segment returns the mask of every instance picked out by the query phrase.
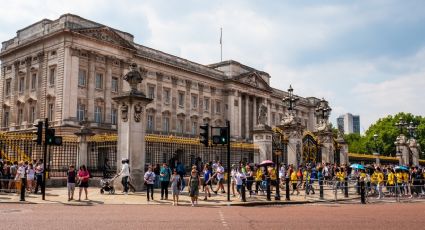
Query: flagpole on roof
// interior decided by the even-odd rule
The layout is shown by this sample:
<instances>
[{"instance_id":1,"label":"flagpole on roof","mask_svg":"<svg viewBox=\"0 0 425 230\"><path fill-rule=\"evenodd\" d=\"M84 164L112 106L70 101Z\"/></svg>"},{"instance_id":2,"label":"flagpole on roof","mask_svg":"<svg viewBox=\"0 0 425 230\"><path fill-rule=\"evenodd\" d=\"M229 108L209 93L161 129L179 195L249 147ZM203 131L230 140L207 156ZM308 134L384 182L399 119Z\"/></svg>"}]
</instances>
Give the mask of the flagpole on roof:
<instances>
[{"instance_id":1,"label":"flagpole on roof","mask_svg":"<svg viewBox=\"0 0 425 230\"><path fill-rule=\"evenodd\" d=\"M222 28L220 28L220 42L221 56L220 62L222 62Z\"/></svg>"}]
</instances>

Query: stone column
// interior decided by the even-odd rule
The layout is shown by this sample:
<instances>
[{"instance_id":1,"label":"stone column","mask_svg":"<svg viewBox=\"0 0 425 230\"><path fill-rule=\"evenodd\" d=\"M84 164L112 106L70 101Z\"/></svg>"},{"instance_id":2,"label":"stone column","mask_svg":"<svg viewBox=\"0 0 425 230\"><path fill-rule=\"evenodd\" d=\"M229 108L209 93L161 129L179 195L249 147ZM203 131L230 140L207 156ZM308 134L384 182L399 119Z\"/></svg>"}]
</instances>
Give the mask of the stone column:
<instances>
[{"instance_id":1,"label":"stone column","mask_svg":"<svg viewBox=\"0 0 425 230\"><path fill-rule=\"evenodd\" d=\"M89 53L88 62L87 83L87 99L88 97L87 104L87 109L86 107L87 113L88 121L94 121L94 107L95 83L95 74L96 76L95 63L96 55L93 53Z\"/></svg>"},{"instance_id":2,"label":"stone column","mask_svg":"<svg viewBox=\"0 0 425 230\"><path fill-rule=\"evenodd\" d=\"M267 124L268 126L272 126L272 122L271 111L272 107L271 100L269 99L266 100L267 104Z\"/></svg>"},{"instance_id":3,"label":"stone column","mask_svg":"<svg viewBox=\"0 0 425 230\"><path fill-rule=\"evenodd\" d=\"M340 137L335 141L337 141L340 148L340 153L339 151L340 157L340 164L343 165L341 164L349 165L348 152L348 145L342 137Z\"/></svg>"},{"instance_id":4,"label":"stone column","mask_svg":"<svg viewBox=\"0 0 425 230\"><path fill-rule=\"evenodd\" d=\"M255 128L257 126L258 122L257 115L258 117L257 112L257 98L254 94L253 99L253 122L252 127Z\"/></svg>"},{"instance_id":5,"label":"stone column","mask_svg":"<svg viewBox=\"0 0 425 230\"><path fill-rule=\"evenodd\" d=\"M419 159L420 151L420 147L415 138L414 140L413 138L409 140L409 146L410 150L412 153L412 164L416 166L419 166Z\"/></svg>"},{"instance_id":6,"label":"stone column","mask_svg":"<svg viewBox=\"0 0 425 230\"><path fill-rule=\"evenodd\" d=\"M259 163L260 163L265 160L273 160L272 157L272 131L270 127L266 126L257 126L253 131L253 135L254 147L258 149L258 153L254 153L254 162Z\"/></svg>"},{"instance_id":7,"label":"stone column","mask_svg":"<svg viewBox=\"0 0 425 230\"><path fill-rule=\"evenodd\" d=\"M397 149L397 153L396 155L399 160L399 164L401 165L405 165L409 164L409 150L407 144L407 138L402 134L398 136L395 143Z\"/></svg>"},{"instance_id":8,"label":"stone column","mask_svg":"<svg viewBox=\"0 0 425 230\"><path fill-rule=\"evenodd\" d=\"M145 136L146 118L145 113L147 104L151 103L152 99L147 98L145 94L137 90L137 86L147 74L147 70L142 68L138 68L135 64L131 64L131 70L123 78L130 83L131 90L127 92L124 92L119 96L112 98L119 105L118 122L117 169L120 170L122 158L129 159L130 163L131 175L132 183L138 192L143 189L143 180L146 159L145 144Z\"/></svg>"},{"instance_id":9,"label":"stone column","mask_svg":"<svg viewBox=\"0 0 425 230\"><path fill-rule=\"evenodd\" d=\"M79 143L77 157L77 163L76 167L77 169L82 165L86 165L87 167L88 159L88 144L87 140L89 136L93 136L95 134L84 124L78 132L74 133L74 134L78 136L78 141Z\"/></svg>"},{"instance_id":10,"label":"stone column","mask_svg":"<svg viewBox=\"0 0 425 230\"><path fill-rule=\"evenodd\" d=\"M249 96L247 93L245 96L245 139L249 139L249 133L250 129L249 120Z\"/></svg>"},{"instance_id":11,"label":"stone column","mask_svg":"<svg viewBox=\"0 0 425 230\"><path fill-rule=\"evenodd\" d=\"M320 142L321 146L322 162L329 163L334 163L334 152L333 139L332 132L328 131L318 132L319 144Z\"/></svg>"},{"instance_id":12,"label":"stone column","mask_svg":"<svg viewBox=\"0 0 425 230\"><path fill-rule=\"evenodd\" d=\"M302 138L300 134L296 131L295 130L291 132L287 132L288 137L289 135L287 148L288 152L288 156L287 158L288 160L288 164L291 164L297 167L302 163Z\"/></svg>"},{"instance_id":13,"label":"stone column","mask_svg":"<svg viewBox=\"0 0 425 230\"><path fill-rule=\"evenodd\" d=\"M374 152L373 155L375 158L375 163L376 165L380 165L380 159L379 158L380 154L378 152Z\"/></svg>"},{"instance_id":14,"label":"stone column","mask_svg":"<svg viewBox=\"0 0 425 230\"><path fill-rule=\"evenodd\" d=\"M237 129L238 127L237 135L240 137L238 138L242 138L243 134L242 136L242 107L243 107L242 102L242 96L241 92L237 92L238 100L238 106L239 114L237 118L238 118L237 120L238 124Z\"/></svg>"},{"instance_id":15,"label":"stone column","mask_svg":"<svg viewBox=\"0 0 425 230\"><path fill-rule=\"evenodd\" d=\"M66 119L72 117L76 117L77 115L78 86L79 70L79 57L80 53L79 50L71 49L70 47L66 47L65 50L64 76L64 88L63 86L64 91L62 117Z\"/></svg>"}]
</instances>

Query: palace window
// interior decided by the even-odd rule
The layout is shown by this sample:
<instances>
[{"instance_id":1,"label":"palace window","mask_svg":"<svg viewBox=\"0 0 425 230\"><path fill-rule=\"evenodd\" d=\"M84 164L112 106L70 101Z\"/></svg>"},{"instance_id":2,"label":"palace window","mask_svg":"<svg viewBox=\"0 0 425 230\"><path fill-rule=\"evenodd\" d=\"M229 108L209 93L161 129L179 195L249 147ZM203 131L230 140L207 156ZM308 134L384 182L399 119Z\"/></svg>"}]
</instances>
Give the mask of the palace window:
<instances>
[{"instance_id":1,"label":"palace window","mask_svg":"<svg viewBox=\"0 0 425 230\"><path fill-rule=\"evenodd\" d=\"M10 95L11 91L11 79L7 79L6 81L5 90L5 94L6 96Z\"/></svg>"},{"instance_id":2,"label":"palace window","mask_svg":"<svg viewBox=\"0 0 425 230\"><path fill-rule=\"evenodd\" d=\"M198 106L198 96L196 95L192 95L191 97L191 101L192 109L196 109Z\"/></svg>"},{"instance_id":3,"label":"palace window","mask_svg":"<svg viewBox=\"0 0 425 230\"><path fill-rule=\"evenodd\" d=\"M52 103L48 104L48 119L49 121L53 121L54 119L54 105L55 104Z\"/></svg>"},{"instance_id":4,"label":"palace window","mask_svg":"<svg viewBox=\"0 0 425 230\"><path fill-rule=\"evenodd\" d=\"M49 76L49 83L52 87L55 83L56 75L56 69L55 67L51 67L50 69Z\"/></svg>"},{"instance_id":5,"label":"palace window","mask_svg":"<svg viewBox=\"0 0 425 230\"><path fill-rule=\"evenodd\" d=\"M170 103L170 99L171 95L170 93L170 89L164 88L164 97L163 95L164 99L165 104L166 103Z\"/></svg>"},{"instance_id":6,"label":"palace window","mask_svg":"<svg viewBox=\"0 0 425 230\"><path fill-rule=\"evenodd\" d=\"M82 86L82 87L86 86L87 75L87 71L82 69L79 69L79 75L78 82L78 86Z\"/></svg>"},{"instance_id":7,"label":"palace window","mask_svg":"<svg viewBox=\"0 0 425 230\"><path fill-rule=\"evenodd\" d=\"M208 98L204 98L204 109L205 111L209 111L210 103L210 99Z\"/></svg>"},{"instance_id":8,"label":"palace window","mask_svg":"<svg viewBox=\"0 0 425 230\"><path fill-rule=\"evenodd\" d=\"M118 92L118 78L116 77L112 77L111 86L111 88L112 92Z\"/></svg>"},{"instance_id":9,"label":"palace window","mask_svg":"<svg viewBox=\"0 0 425 230\"><path fill-rule=\"evenodd\" d=\"M19 80L19 93L23 93L25 88L25 77L21 77Z\"/></svg>"},{"instance_id":10,"label":"palace window","mask_svg":"<svg viewBox=\"0 0 425 230\"><path fill-rule=\"evenodd\" d=\"M163 120L163 132L168 133L170 130L170 118L168 117L164 117Z\"/></svg>"},{"instance_id":11,"label":"palace window","mask_svg":"<svg viewBox=\"0 0 425 230\"><path fill-rule=\"evenodd\" d=\"M155 98L155 86L150 85L149 87L148 85L148 98L153 99Z\"/></svg>"},{"instance_id":12,"label":"palace window","mask_svg":"<svg viewBox=\"0 0 425 230\"><path fill-rule=\"evenodd\" d=\"M30 108L29 115L29 122L32 123L34 122L36 114L35 106L31 106Z\"/></svg>"},{"instance_id":13,"label":"palace window","mask_svg":"<svg viewBox=\"0 0 425 230\"><path fill-rule=\"evenodd\" d=\"M37 74L35 73L33 73L31 77L31 90L35 90L37 86Z\"/></svg>"},{"instance_id":14,"label":"palace window","mask_svg":"<svg viewBox=\"0 0 425 230\"><path fill-rule=\"evenodd\" d=\"M276 116L275 118L275 113L272 113L272 119L271 120L273 125L276 124L276 119L275 121Z\"/></svg>"},{"instance_id":15,"label":"palace window","mask_svg":"<svg viewBox=\"0 0 425 230\"><path fill-rule=\"evenodd\" d=\"M95 85L96 89L103 89L103 74L99 73L96 73L95 81Z\"/></svg>"},{"instance_id":16,"label":"palace window","mask_svg":"<svg viewBox=\"0 0 425 230\"><path fill-rule=\"evenodd\" d=\"M184 120L182 119L178 119L177 122L177 133L183 133L184 127Z\"/></svg>"},{"instance_id":17,"label":"palace window","mask_svg":"<svg viewBox=\"0 0 425 230\"><path fill-rule=\"evenodd\" d=\"M117 113L118 113L117 109L114 109L114 107L111 111L111 123L112 125L116 125L117 123Z\"/></svg>"},{"instance_id":18,"label":"palace window","mask_svg":"<svg viewBox=\"0 0 425 230\"><path fill-rule=\"evenodd\" d=\"M21 108L19 109L18 110L18 122L17 122L19 126L23 121L23 109Z\"/></svg>"},{"instance_id":19,"label":"palace window","mask_svg":"<svg viewBox=\"0 0 425 230\"><path fill-rule=\"evenodd\" d=\"M185 93L183 92L179 92L178 97L178 104L180 107L184 107L185 95Z\"/></svg>"},{"instance_id":20,"label":"palace window","mask_svg":"<svg viewBox=\"0 0 425 230\"><path fill-rule=\"evenodd\" d=\"M148 115L147 118L147 127L148 131L153 131L154 129L154 116L152 115Z\"/></svg>"},{"instance_id":21,"label":"palace window","mask_svg":"<svg viewBox=\"0 0 425 230\"><path fill-rule=\"evenodd\" d=\"M3 127L8 127L9 123L9 111L4 111L3 123Z\"/></svg>"},{"instance_id":22,"label":"palace window","mask_svg":"<svg viewBox=\"0 0 425 230\"><path fill-rule=\"evenodd\" d=\"M85 118L85 106L84 104L80 104L80 102L77 106L77 120L79 121L83 121Z\"/></svg>"},{"instance_id":23,"label":"palace window","mask_svg":"<svg viewBox=\"0 0 425 230\"><path fill-rule=\"evenodd\" d=\"M99 106L95 106L95 113L94 111L95 118L95 122L98 123L102 123L102 108Z\"/></svg>"},{"instance_id":24,"label":"palace window","mask_svg":"<svg viewBox=\"0 0 425 230\"><path fill-rule=\"evenodd\" d=\"M193 135L197 134L198 123L195 121L193 123L192 121L192 125L191 134Z\"/></svg>"},{"instance_id":25,"label":"palace window","mask_svg":"<svg viewBox=\"0 0 425 230\"><path fill-rule=\"evenodd\" d=\"M221 102L220 101L216 101L216 112L217 114L221 113Z\"/></svg>"}]
</instances>

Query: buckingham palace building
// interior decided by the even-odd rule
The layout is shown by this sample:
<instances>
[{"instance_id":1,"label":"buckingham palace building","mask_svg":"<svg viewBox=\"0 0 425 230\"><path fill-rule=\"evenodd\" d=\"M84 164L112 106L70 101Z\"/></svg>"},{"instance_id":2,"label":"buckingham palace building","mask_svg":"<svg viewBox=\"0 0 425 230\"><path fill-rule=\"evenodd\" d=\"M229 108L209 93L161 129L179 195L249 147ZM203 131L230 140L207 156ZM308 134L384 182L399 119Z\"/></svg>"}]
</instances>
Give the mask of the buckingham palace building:
<instances>
[{"instance_id":1,"label":"buckingham palace building","mask_svg":"<svg viewBox=\"0 0 425 230\"><path fill-rule=\"evenodd\" d=\"M226 120L230 120L232 140L251 142L253 137L252 131L258 123L258 113L260 106L267 106L267 124L272 127L280 123L287 109L281 99L288 95L284 90L270 87L270 75L263 71L255 69L233 60L204 65L135 43L133 35L71 14L66 14L55 20L44 19L17 31L16 37L3 42L0 55L1 65L0 96L0 127L2 132L27 132L34 129L33 124L37 119L49 118L50 126L56 127L59 134L73 133L79 129L83 120L96 133L116 133L118 106L111 98L130 88L121 78L129 71L129 64L135 63L147 70L147 76L139 86L141 91L154 101L146 107L146 133L151 134L196 137L199 133L199 126L205 123L215 126L224 126ZM315 131L317 120L315 109L320 100L314 97L299 97L296 114L307 131Z\"/></svg>"}]
</instances>

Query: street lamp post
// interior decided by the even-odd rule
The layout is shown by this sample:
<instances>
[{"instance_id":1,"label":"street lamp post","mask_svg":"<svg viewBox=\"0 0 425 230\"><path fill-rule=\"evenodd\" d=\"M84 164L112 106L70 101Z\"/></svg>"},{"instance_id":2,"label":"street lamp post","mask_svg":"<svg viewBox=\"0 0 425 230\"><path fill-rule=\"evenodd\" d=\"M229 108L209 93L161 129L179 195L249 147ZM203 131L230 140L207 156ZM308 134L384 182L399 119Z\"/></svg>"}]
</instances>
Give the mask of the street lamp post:
<instances>
[{"instance_id":1,"label":"street lamp post","mask_svg":"<svg viewBox=\"0 0 425 230\"><path fill-rule=\"evenodd\" d=\"M415 138L415 132L417 128L416 124L415 126L412 120L407 127L408 133L409 133L409 137L412 139Z\"/></svg>"},{"instance_id":2,"label":"street lamp post","mask_svg":"<svg viewBox=\"0 0 425 230\"><path fill-rule=\"evenodd\" d=\"M284 97L282 101L287 105L288 109L288 111L293 112L295 108L296 104L296 103L299 99L298 97L294 96L293 91L293 89L291 85L290 86L288 90L289 95L286 97Z\"/></svg>"},{"instance_id":3,"label":"street lamp post","mask_svg":"<svg viewBox=\"0 0 425 230\"><path fill-rule=\"evenodd\" d=\"M375 146L375 150L374 154L376 159L376 165L379 165L380 163L379 155L380 155L377 143L378 136L379 135L375 133L373 136Z\"/></svg>"},{"instance_id":4,"label":"street lamp post","mask_svg":"<svg viewBox=\"0 0 425 230\"><path fill-rule=\"evenodd\" d=\"M406 125L407 127L407 122L404 121L403 118L399 118L399 122L395 123L395 127L396 126L399 128L400 132L401 135L403 133L403 129Z\"/></svg>"}]
</instances>

